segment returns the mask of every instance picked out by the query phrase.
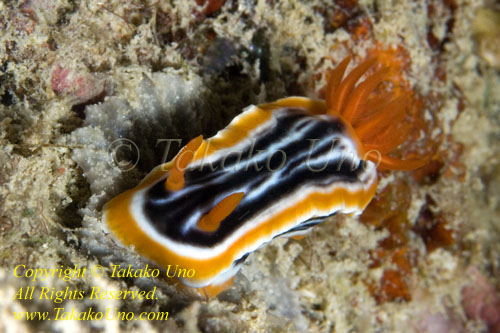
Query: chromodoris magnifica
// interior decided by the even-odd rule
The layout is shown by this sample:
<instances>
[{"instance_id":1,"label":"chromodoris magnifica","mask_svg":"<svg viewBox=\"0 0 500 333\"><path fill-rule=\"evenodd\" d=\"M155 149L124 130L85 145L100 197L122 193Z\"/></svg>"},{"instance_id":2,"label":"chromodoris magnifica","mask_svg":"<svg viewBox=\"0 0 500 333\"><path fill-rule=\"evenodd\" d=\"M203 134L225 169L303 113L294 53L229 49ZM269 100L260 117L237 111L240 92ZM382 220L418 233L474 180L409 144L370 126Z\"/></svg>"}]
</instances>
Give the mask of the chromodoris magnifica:
<instances>
[{"instance_id":1,"label":"chromodoris magnifica","mask_svg":"<svg viewBox=\"0 0 500 333\"><path fill-rule=\"evenodd\" d=\"M138 186L115 197L104 208L103 220L113 235L122 243L161 266L176 265L181 268L195 270L193 278L180 278L185 285L216 292L231 281L248 255L277 236L295 236L304 234L307 230L327 217L339 213L361 213L375 194L377 185L377 168L406 170L418 168L425 163L425 159L401 160L387 155L407 139L411 125L406 119L411 98L405 93L396 96L386 93L382 98L373 93L386 78L387 68L378 69L357 85L356 82L377 63L376 57L365 60L343 79L350 57L346 57L329 75L325 101L298 97L285 98L269 104L248 107L225 128L209 139L204 139L200 136L190 141L171 162L157 166Z\"/></svg>"}]
</instances>

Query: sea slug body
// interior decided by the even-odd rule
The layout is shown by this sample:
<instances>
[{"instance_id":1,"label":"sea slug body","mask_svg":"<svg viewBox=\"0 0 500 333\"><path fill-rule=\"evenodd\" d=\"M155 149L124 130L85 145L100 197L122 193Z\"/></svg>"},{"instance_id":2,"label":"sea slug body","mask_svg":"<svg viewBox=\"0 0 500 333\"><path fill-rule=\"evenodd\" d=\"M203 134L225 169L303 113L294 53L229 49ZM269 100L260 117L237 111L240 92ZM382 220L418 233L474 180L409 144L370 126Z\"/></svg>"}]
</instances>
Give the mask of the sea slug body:
<instances>
[{"instance_id":1,"label":"sea slug body","mask_svg":"<svg viewBox=\"0 0 500 333\"><path fill-rule=\"evenodd\" d=\"M385 78L386 69L380 69L360 83L355 85L365 73L377 63L375 58L366 60L342 79L351 57L347 57L330 74L325 101L296 97L285 98L269 104L248 107L225 128L209 139L198 137L190 141L171 162L156 167L138 186L115 197L104 208L103 220L113 235L125 246L132 245L137 252L163 267L174 265L196 271L195 276L180 278L183 283L191 287L202 288L211 294L215 294L231 281L248 255L277 236L300 236L329 216L339 213L360 214L374 196L377 185L377 168L406 170L417 168L425 163L425 159L401 160L386 155L406 140L411 126L405 121L409 98L405 93L400 96L374 96L373 92Z\"/></svg>"}]
</instances>

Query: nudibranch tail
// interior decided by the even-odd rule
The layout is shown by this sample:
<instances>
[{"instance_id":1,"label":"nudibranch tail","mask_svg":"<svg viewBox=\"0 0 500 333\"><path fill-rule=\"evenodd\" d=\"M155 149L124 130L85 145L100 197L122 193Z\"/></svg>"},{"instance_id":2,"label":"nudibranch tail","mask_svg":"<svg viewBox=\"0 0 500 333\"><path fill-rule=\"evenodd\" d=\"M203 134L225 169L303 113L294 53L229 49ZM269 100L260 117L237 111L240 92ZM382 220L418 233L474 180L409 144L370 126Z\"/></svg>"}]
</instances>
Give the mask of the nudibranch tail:
<instances>
[{"instance_id":1,"label":"nudibranch tail","mask_svg":"<svg viewBox=\"0 0 500 333\"><path fill-rule=\"evenodd\" d=\"M360 153L366 159L376 163L378 169L411 170L423 166L427 161L427 157L403 160L388 156L387 155L407 140L412 129L412 123L406 119L408 115L407 111L411 102L409 92L403 92L396 97L389 93L383 91L381 96L377 96L373 93L385 79L390 68L385 67L378 70L356 86L357 81L369 70L377 64L377 57L369 58L356 67L346 78L342 79L345 69L351 58L347 56L331 73L327 86L326 103L329 115L340 115L351 127L356 136L356 140L360 146Z\"/></svg>"}]
</instances>

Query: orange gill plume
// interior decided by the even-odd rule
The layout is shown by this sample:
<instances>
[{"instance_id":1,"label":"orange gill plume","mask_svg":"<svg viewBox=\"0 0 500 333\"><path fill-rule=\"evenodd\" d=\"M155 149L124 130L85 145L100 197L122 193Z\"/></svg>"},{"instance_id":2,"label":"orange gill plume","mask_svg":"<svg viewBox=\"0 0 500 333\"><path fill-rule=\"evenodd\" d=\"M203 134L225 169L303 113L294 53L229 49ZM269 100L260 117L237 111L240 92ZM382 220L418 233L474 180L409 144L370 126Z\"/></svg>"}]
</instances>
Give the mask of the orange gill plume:
<instances>
[{"instance_id":1,"label":"orange gill plume","mask_svg":"<svg viewBox=\"0 0 500 333\"><path fill-rule=\"evenodd\" d=\"M412 101L412 95L410 89L399 86L392 89L380 89L390 70L390 67L377 66L378 62L377 57L368 58L359 65L344 78L344 74L351 59L348 55L329 75L326 91L326 102L328 109L328 114L339 116L344 119L346 123L351 125L357 139L361 157L376 163L379 170L389 169L398 170L411 170L423 166L428 160L427 156L411 159L400 159L387 155L407 140L414 126L409 112ZM356 85L360 78L373 67L382 67Z\"/></svg>"}]
</instances>

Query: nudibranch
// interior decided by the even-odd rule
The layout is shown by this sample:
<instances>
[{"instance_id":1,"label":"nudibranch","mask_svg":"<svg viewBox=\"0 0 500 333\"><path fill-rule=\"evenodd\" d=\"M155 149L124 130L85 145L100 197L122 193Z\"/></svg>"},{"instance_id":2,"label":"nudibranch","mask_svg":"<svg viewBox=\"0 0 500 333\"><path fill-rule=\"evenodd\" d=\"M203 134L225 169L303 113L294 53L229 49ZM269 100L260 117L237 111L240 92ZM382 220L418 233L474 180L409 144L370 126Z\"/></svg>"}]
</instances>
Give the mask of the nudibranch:
<instances>
[{"instance_id":1,"label":"nudibranch","mask_svg":"<svg viewBox=\"0 0 500 333\"><path fill-rule=\"evenodd\" d=\"M385 78L388 69L377 70L360 83L356 84L377 62L375 58L365 60L343 79L350 57L346 57L329 75L325 101L299 97L284 98L268 104L248 107L225 128L209 139L194 138L170 162L157 166L138 186L119 195L105 205L103 220L112 234L125 246L133 246L135 251L163 267L170 265L195 272L194 277L180 277L181 282L190 287L202 288L212 294L229 284L247 256L277 236L299 236L328 217L338 213L360 214L375 194L377 185L377 169L415 169L425 164L423 159L402 160L387 155L407 139L411 124L406 119L410 100L407 93L392 97L387 93L382 96L373 93Z\"/></svg>"}]
</instances>

